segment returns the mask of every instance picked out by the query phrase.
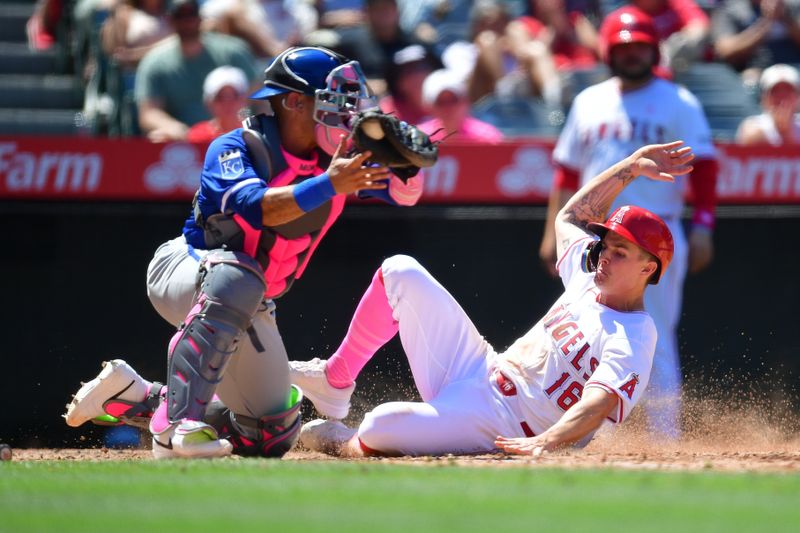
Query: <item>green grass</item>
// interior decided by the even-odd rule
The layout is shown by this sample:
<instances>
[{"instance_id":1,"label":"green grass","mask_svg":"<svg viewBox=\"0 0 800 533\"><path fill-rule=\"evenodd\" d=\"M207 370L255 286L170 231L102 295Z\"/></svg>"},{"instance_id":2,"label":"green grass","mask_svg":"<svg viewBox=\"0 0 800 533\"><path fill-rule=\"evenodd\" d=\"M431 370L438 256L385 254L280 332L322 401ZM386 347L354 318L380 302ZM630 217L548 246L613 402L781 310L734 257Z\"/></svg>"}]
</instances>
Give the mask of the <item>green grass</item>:
<instances>
[{"instance_id":1,"label":"green grass","mask_svg":"<svg viewBox=\"0 0 800 533\"><path fill-rule=\"evenodd\" d=\"M55 532L232 532L243 529L260 533L385 531L389 532L456 531L514 532L533 531L611 531L615 532L670 531L797 531L800 523L800 475L696 473L667 473L634 471L464 467L437 460L432 466L344 462L303 462L255 460L223 461L135 462L0 462L0 532L50 531Z\"/></svg>"}]
</instances>

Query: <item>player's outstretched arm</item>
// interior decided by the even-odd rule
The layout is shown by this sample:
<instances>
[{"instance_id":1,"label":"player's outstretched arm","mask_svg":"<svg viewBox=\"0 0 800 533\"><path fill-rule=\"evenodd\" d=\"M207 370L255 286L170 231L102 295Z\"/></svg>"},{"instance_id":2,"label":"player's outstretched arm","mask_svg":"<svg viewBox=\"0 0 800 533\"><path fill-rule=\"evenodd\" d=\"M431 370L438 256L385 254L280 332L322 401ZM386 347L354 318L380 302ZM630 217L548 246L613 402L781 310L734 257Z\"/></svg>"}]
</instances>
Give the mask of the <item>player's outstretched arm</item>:
<instances>
[{"instance_id":1,"label":"player's outstretched arm","mask_svg":"<svg viewBox=\"0 0 800 533\"><path fill-rule=\"evenodd\" d=\"M573 241L584 237L588 234L587 225L591 222L603 222L613 202L622 190L639 175L658 181L674 182L674 176L686 174L692 171L690 163L694 157L690 147L683 147L683 141L675 141L671 143L645 146L603 172L584 185L567 203L556 216L555 225L557 253L559 258Z\"/></svg>"},{"instance_id":2,"label":"player's outstretched arm","mask_svg":"<svg viewBox=\"0 0 800 533\"><path fill-rule=\"evenodd\" d=\"M341 136L339 144L325 173L295 185L268 188L261 201L262 213L262 223L266 226L274 226L287 223L318 207L337 194L348 194L363 190L386 189L386 181L390 176L388 167L369 167L364 164L371 155L369 151L355 154L351 157L345 156L346 137Z\"/></svg>"},{"instance_id":3,"label":"player's outstretched arm","mask_svg":"<svg viewBox=\"0 0 800 533\"><path fill-rule=\"evenodd\" d=\"M539 456L543 453L576 443L599 428L605 418L615 410L619 399L616 394L594 387L584 389L582 398L567 411L556 424L540 435L527 438L508 438L500 436L495 440L495 445L501 450L508 453Z\"/></svg>"}]
</instances>

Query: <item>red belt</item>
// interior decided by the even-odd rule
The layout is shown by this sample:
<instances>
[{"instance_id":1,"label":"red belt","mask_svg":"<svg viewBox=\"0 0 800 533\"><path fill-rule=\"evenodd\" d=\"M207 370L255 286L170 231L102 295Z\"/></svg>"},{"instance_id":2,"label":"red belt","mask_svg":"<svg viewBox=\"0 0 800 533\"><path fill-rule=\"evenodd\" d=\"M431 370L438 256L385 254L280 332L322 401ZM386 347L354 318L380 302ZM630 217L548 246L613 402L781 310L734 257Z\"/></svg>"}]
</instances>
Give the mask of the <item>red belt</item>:
<instances>
[{"instance_id":1,"label":"red belt","mask_svg":"<svg viewBox=\"0 0 800 533\"><path fill-rule=\"evenodd\" d=\"M500 371L496 371L496 381L499 391L505 396L512 397L517 395L517 390L515 384L504 374ZM521 421L520 425L526 437L534 437L535 435L526 421Z\"/></svg>"}]
</instances>

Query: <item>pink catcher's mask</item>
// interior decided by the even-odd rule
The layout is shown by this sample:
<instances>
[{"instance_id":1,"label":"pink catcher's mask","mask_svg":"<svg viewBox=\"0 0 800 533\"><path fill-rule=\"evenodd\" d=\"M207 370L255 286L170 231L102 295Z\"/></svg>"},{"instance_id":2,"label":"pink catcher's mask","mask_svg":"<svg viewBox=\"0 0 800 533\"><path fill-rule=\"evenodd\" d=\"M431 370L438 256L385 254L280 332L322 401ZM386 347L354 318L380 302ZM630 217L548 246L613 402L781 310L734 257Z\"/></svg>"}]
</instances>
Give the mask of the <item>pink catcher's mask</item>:
<instances>
[{"instance_id":1,"label":"pink catcher's mask","mask_svg":"<svg viewBox=\"0 0 800 533\"><path fill-rule=\"evenodd\" d=\"M367 84L366 79L360 66L357 62L351 61L331 70L326 79L327 85L326 89L315 91L315 104L314 113L316 141L321 150L332 156L335 152L341 135L350 136L351 129L350 125L352 118L362 111L378 109L377 100Z\"/></svg>"}]
</instances>

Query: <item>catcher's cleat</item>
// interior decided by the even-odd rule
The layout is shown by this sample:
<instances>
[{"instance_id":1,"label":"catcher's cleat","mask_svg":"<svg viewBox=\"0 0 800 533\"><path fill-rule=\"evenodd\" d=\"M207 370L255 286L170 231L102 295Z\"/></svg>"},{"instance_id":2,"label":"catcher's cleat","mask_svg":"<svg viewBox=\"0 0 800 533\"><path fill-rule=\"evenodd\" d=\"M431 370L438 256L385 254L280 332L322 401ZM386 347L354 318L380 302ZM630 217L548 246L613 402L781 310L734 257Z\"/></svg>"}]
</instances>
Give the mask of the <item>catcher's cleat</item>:
<instances>
[{"instance_id":1,"label":"catcher's cleat","mask_svg":"<svg viewBox=\"0 0 800 533\"><path fill-rule=\"evenodd\" d=\"M355 387L355 382L346 388L335 388L328 382L325 371L327 360L316 358L309 361L289 361L290 381L301 388L303 393L314 405L316 409L321 415L334 419L341 419L347 416L350 406L350 399Z\"/></svg>"},{"instance_id":2,"label":"catcher's cleat","mask_svg":"<svg viewBox=\"0 0 800 533\"><path fill-rule=\"evenodd\" d=\"M160 432L155 433L152 423L150 428L153 433L152 448L153 456L157 459L184 458L208 458L223 457L231 455L233 448L232 444L226 439L220 439L216 430L211 426L203 422L185 419L179 422L170 424Z\"/></svg>"},{"instance_id":3,"label":"catcher's cleat","mask_svg":"<svg viewBox=\"0 0 800 533\"><path fill-rule=\"evenodd\" d=\"M317 419L304 424L300 432L299 444L309 450L316 451L332 455L340 455L343 447L346 443L356 435L357 430L346 426L338 420L329 420Z\"/></svg>"},{"instance_id":4,"label":"catcher's cleat","mask_svg":"<svg viewBox=\"0 0 800 533\"><path fill-rule=\"evenodd\" d=\"M147 403L157 403L157 396L161 387L157 384L150 384L122 359L102 362L103 368L97 377L83 384L66 407L67 411L63 416L69 426L77 427L90 420L101 425L117 425L125 423L146 428L149 415L152 409ZM152 390L156 397L153 402L147 401Z\"/></svg>"}]
</instances>

